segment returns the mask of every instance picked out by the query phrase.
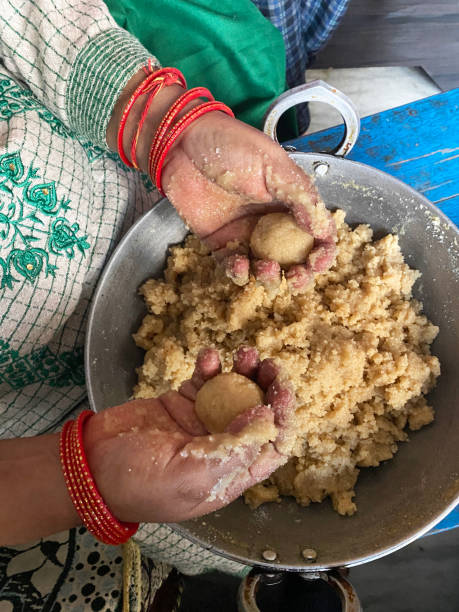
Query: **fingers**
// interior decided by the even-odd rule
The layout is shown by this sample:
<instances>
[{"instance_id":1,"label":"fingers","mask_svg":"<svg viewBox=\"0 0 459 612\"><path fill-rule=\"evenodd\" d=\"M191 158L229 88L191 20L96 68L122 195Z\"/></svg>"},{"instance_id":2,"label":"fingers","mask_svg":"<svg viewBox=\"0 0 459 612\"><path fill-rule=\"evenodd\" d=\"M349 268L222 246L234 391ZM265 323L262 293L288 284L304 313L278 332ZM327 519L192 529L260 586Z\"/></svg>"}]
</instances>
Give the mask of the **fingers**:
<instances>
[{"instance_id":1,"label":"fingers","mask_svg":"<svg viewBox=\"0 0 459 612\"><path fill-rule=\"evenodd\" d=\"M281 269L278 262L270 260L255 260L252 265L255 277L259 282L263 284L268 295L274 295L280 286L281 278Z\"/></svg>"},{"instance_id":2,"label":"fingers","mask_svg":"<svg viewBox=\"0 0 459 612\"><path fill-rule=\"evenodd\" d=\"M235 500L245 491L252 486L266 479L279 467L285 463L287 459L278 453L272 443L267 443L251 458L252 460L244 465L234 466L232 470L216 481L205 500L196 507L194 511L195 516L213 511Z\"/></svg>"},{"instance_id":3,"label":"fingers","mask_svg":"<svg viewBox=\"0 0 459 612\"><path fill-rule=\"evenodd\" d=\"M268 165L265 170L268 189L274 199L285 203L292 212L299 227L321 240L326 239L329 234L330 214L320 197L312 178L303 171L290 159L283 158L277 169Z\"/></svg>"},{"instance_id":4,"label":"fingers","mask_svg":"<svg viewBox=\"0 0 459 612\"><path fill-rule=\"evenodd\" d=\"M274 199L279 199L287 204L293 214L298 225L313 236L315 240L314 247L303 266L294 266L287 271L286 275L290 287L296 292L302 291L312 279L314 273L324 272L332 265L335 253L336 226L329 212L320 198L312 179L301 170L290 160L284 160L285 163L279 163L279 168L266 167L266 178L268 189Z\"/></svg>"},{"instance_id":5,"label":"fingers","mask_svg":"<svg viewBox=\"0 0 459 612\"><path fill-rule=\"evenodd\" d=\"M281 270L278 262L269 260L254 260L252 263L252 270L256 280L263 284L269 295L278 290L281 280ZM248 283L250 275L250 261L247 255L240 253L232 253L224 259L224 266L226 275L238 286L243 286Z\"/></svg>"},{"instance_id":6,"label":"fingers","mask_svg":"<svg viewBox=\"0 0 459 612\"><path fill-rule=\"evenodd\" d=\"M252 407L236 417L224 433L197 437L185 444L176 459L187 473L193 493L190 499L195 500L187 513L188 517L201 515L226 505L238 497L243 491L266 478L281 465L286 462L294 439L293 417L295 405L295 393L289 381L282 374L278 365L272 359L259 360L258 351L252 347L241 347L234 356L234 371L254 379L266 392L266 404ZM192 409L192 401L183 397L180 403L171 395L172 402L166 406L187 432L192 432L193 420L187 420ZM199 373L200 378L220 367L212 352L202 351L196 369Z\"/></svg>"},{"instance_id":7,"label":"fingers","mask_svg":"<svg viewBox=\"0 0 459 612\"><path fill-rule=\"evenodd\" d=\"M174 391L169 391L161 396L160 400L170 416L184 431L193 436L202 436L208 433L203 425L196 416L194 409L194 402L187 398L181 394Z\"/></svg>"},{"instance_id":8,"label":"fingers","mask_svg":"<svg viewBox=\"0 0 459 612\"><path fill-rule=\"evenodd\" d=\"M252 347L242 347L235 356L235 369L240 373L247 372L247 375L254 379L265 392L265 405L254 406L240 414L231 422L226 431L233 434L237 434L244 431L250 424L264 419L266 423L272 419L276 429L275 436L270 438L275 444L277 450L282 454L289 452L295 438L295 431L293 420L296 404L296 397L294 389L291 383L282 373L278 365L270 359L266 359L259 363L258 352Z\"/></svg>"},{"instance_id":9,"label":"fingers","mask_svg":"<svg viewBox=\"0 0 459 612\"><path fill-rule=\"evenodd\" d=\"M299 226L309 233L319 235L323 231L320 207L321 203L318 192L311 178L296 165L283 151L276 166L268 164L265 169L266 184L269 192L274 200L285 203L291 210Z\"/></svg>"},{"instance_id":10,"label":"fingers","mask_svg":"<svg viewBox=\"0 0 459 612\"><path fill-rule=\"evenodd\" d=\"M266 394L266 399L274 413L274 422L278 430L278 435L274 443L277 451L283 455L290 453L296 437L294 421L294 417L296 404L296 397L294 389L289 380L284 377L280 373L273 381L269 387Z\"/></svg>"},{"instance_id":11,"label":"fingers","mask_svg":"<svg viewBox=\"0 0 459 612\"><path fill-rule=\"evenodd\" d=\"M238 286L243 286L249 282L249 271L250 265L247 256L239 254L233 254L225 259L224 266L226 275Z\"/></svg>"},{"instance_id":12,"label":"fingers","mask_svg":"<svg viewBox=\"0 0 459 612\"><path fill-rule=\"evenodd\" d=\"M285 461L277 452L272 444L268 443L261 445L234 445L234 437L227 434L220 434L220 436L212 436L202 439L198 448L195 441L186 445L179 454L188 461L192 458L198 459L193 464L193 475L200 474L201 490L203 494L194 496L198 501L192 515L204 514L229 503L235 499L245 490L257 482L264 479ZM225 444L223 440L225 436L233 439L233 447L225 449L224 456L218 456Z\"/></svg>"},{"instance_id":13,"label":"fingers","mask_svg":"<svg viewBox=\"0 0 459 612\"><path fill-rule=\"evenodd\" d=\"M327 241L318 242L309 254L307 262L303 265L294 265L286 272L286 276L291 292L295 294L303 292L310 284L313 280L315 273L320 273L324 272L330 268L334 261L336 250L335 240L331 239Z\"/></svg>"},{"instance_id":14,"label":"fingers","mask_svg":"<svg viewBox=\"0 0 459 612\"><path fill-rule=\"evenodd\" d=\"M308 259L308 264L314 273L318 273L323 272L329 269L333 263L336 252L336 246L333 239L329 239L326 241L319 241L314 247L310 253Z\"/></svg>"},{"instance_id":15,"label":"fingers","mask_svg":"<svg viewBox=\"0 0 459 612\"><path fill-rule=\"evenodd\" d=\"M266 395L266 400L271 407L274 413L275 424L282 428L284 428L289 422L292 415L295 399L295 394L291 385L290 382L278 376L272 383L268 389Z\"/></svg>"},{"instance_id":16,"label":"fingers","mask_svg":"<svg viewBox=\"0 0 459 612\"><path fill-rule=\"evenodd\" d=\"M198 391L204 383L221 372L221 364L219 355L217 350L210 348L204 348L199 351L196 361L195 369L191 378L191 382Z\"/></svg>"},{"instance_id":17,"label":"fingers","mask_svg":"<svg viewBox=\"0 0 459 612\"><path fill-rule=\"evenodd\" d=\"M275 362L271 359L264 359L261 363L257 375L257 384L265 391L267 390L279 373L279 368Z\"/></svg>"},{"instance_id":18,"label":"fingers","mask_svg":"<svg viewBox=\"0 0 459 612\"><path fill-rule=\"evenodd\" d=\"M260 362L258 352L254 347L244 346L238 349L233 358L233 370L238 373L249 378L254 379L256 375L258 368Z\"/></svg>"},{"instance_id":19,"label":"fingers","mask_svg":"<svg viewBox=\"0 0 459 612\"><path fill-rule=\"evenodd\" d=\"M265 392L272 383L278 375L281 368L271 359L265 359L260 362L259 354L256 348L248 346L242 346L236 352L233 359L233 370L238 373L253 379Z\"/></svg>"},{"instance_id":20,"label":"fingers","mask_svg":"<svg viewBox=\"0 0 459 612\"><path fill-rule=\"evenodd\" d=\"M220 502L220 507L224 503L229 503L239 497L244 491L267 478L277 469L287 461L286 457L279 454L271 443L267 443L262 448L252 463L245 469L238 470L237 477L228 479L224 487L221 487L215 491L215 496Z\"/></svg>"},{"instance_id":21,"label":"fingers","mask_svg":"<svg viewBox=\"0 0 459 612\"><path fill-rule=\"evenodd\" d=\"M196 388L191 381L192 380L188 380L181 384L181 385L178 392L186 398L194 402L195 399L197 394L197 390Z\"/></svg>"},{"instance_id":22,"label":"fingers","mask_svg":"<svg viewBox=\"0 0 459 612\"><path fill-rule=\"evenodd\" d=\"M219 463L226 463L241 453L245 456L247 449L258 451L262 445L271 440L275 440L279 434L274 423L276 417L274 411L267 406L259 405L248 409L235 418L224 433L214 434L196 438L188 444L181 456L187 456L205 459L209 461L216 460L216 465L209 464L209 469L219 469Z\"/></svg>"},{"instance_id":23,"label":"fingers","mask_svg":"<svg viewBox=\"0 0 459 612\"><path fill-rule=\"evenodd\" d=\"M227 428L225 432L235 435L241 432L249 425L255 421L259 420L268 423L273 423L274 425L275 417L273 411L268 406L262 405L254 406L246 410L237 416L230 424Z\"/></svg>"},{"instance_id":24,"label":"fingers","mask_svg":"<svg viewBox=\"0 0 459 612\"><path fill-rule=\"evenodd\" d=\"M311 251L305 264L292 265L285 273L291 291L295 295L305 290L313 280L315 273L322 273L329 269L334 261L336 250L335 242L331 239L317 242ZM255 277L264 287L269 296L274 297L281 283L281 269L278 262L269 260L253 260L252 265L252 270ZM232 254L224 259L225 273L237 286L243 286L248 283L250 275L250 262L248 256L241 254Z\"/></svg>"},{"instance_id":25,"label":"fingers","mask_svg":"<svg viewBox=\"0 0 459 612\"><path fill-rule=\"evenodd\" d=\"M295 265L290 267L286 274L286 278L288 282L291 293L295 294L303 292L309 285L313 279L313 272L311 268L307 265Z\"/></svg>"},{"instance_id":26,"label":"fingers","mask_svg":"<svg viewBox=\"0 0 459 612\"><path fill-rule=\"evenodd\" d=\"M335 228L333 220L328 224L327 235L324 239L317 239L305 263L292 266L284 273L293 294L301 293L309 286L313 279L315 273L322 273L329 269L333 263L336 254L335 233ZM255 260L251 262L254 276L265 288L268 294L272 297L276 294L281 282L281 269L278 262L267 260ZM250 263L247 255L238 253L227 256L224 263L227 276L240 286L247 284L250 274Z\"/></svg>"},{"instance_id":27,"label":"fingers","mask_svg":"<svg viewBox=\"0 0 459 612\"><path fill-rule=\"evenodd\" d=\"M272 443L267 443L263 448L252 464L249 468L249 472L251 479L250 483L246 484L242 492L251 486L268 478L275 470L286 462L287 458L279 453Z\"/></svg>"},{"instance_id":28,"label":"fingers","mask_svg":"<svg viewBox=\"0 0 459 612\"><path fill-rule=\"evenodd\" d=\"M225 248L228 243L233 243L237 242L245 251L248 251L248 246L251 235L261 215L259 214L250 214L244 210L243 216L227 224L220 228L215 232L205 237L205 242L214 253L218 259L222 259L223 255L232 253ZM241 215L241 208L239 208L239 214Z\"/></svg>"}]
</instances>

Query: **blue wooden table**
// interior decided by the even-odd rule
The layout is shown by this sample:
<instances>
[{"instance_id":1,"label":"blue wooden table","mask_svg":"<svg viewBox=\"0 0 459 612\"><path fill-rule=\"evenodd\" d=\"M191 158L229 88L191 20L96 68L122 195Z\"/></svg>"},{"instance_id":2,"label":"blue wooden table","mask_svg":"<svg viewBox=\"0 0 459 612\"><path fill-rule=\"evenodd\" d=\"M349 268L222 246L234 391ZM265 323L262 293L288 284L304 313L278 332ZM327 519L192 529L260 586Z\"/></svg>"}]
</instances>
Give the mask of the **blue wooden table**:
<instances>
[{"instance_id":1,"label":"blue wooden table","mask_svg":"<svg viewBox=\"0 0 459 612\"><path fill-rule=\"evenodd\" d=\"M459 226L459 88L409 104L376 114L362 119L360 136L348 159L368 164L396 177L423 194ZM318 151L325 152L334 148L343 136L343 125L299 138L288 143L294 146L301 151ZM429 533L436 533L459 526L459 506L458 506Z\"/></svg>"}]
</instances>

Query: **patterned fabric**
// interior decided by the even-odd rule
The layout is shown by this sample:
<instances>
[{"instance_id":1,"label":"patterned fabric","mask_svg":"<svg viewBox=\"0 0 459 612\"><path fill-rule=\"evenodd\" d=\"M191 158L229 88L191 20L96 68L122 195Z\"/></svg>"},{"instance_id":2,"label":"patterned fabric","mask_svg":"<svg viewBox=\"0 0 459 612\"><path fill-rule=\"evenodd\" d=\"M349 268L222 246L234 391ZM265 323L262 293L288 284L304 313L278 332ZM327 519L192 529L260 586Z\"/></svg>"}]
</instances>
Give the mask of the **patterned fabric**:
<instances>
[{"instance_id":1,"label":"patterned fabric","mask_svg":"<svg viewBox=\"0 0 459 612\"><path fill-rule=\"evenodd\" d=\"M287 83L290 88L305 82L305 71L316 53L324 45L346 11L349 0L252 0L266 18L270 20L281 32L284 39L286 54L286 67ZM307 108L304 106L298 117L301 131L307 127Z\"/></svg>"},{"instance_id":2,"label":"patterned fabric","mask_svg":"<svg viewBox=\"0 0 459 612\"><path fill-rule=\"evenodd\" d=\"M0 231L0 438L34 435L59 429L63 421L87 406L83 366L83 345L88 308L99 275L117 242L134 221L160 198L147 177L125 167L117 156L107 151L104 133L118 91L149 55L132 37L115 26L102 1L68 3L63 0L42 0L38 3L7 0L0 16ZM94 569L95 591L87 584L92 566L87 559L93 552L108 558L121 558L121 551L104 546L85 534L86 557L75 563L68 561L75 531L25 547L0 549L0 610L120 610L122 562L117 562L118 570L105 576ZM149 525L138 533L144 549L153 559L142 558L142 593L128 602L128 610L146 609L167 572L161 560L178 563L183 571L199 572L211 567L236 572L242 567L212 554L175 535L167 526ZM125 54L135 59L124 64ZM103 84L96 94L95 83Z\"/></svg>"},{"instance_id":3,"label":"patterned fabric","mask_svg":"<svg viewBox=\"0 0 459 612\"><path fill-rule=\"evenodd\" d=\"M134 539L138 544L142 554L157 561L172 565L184 574L189 575L195 575L216 569L223 572L243 577L249 572L251 568L231 560L212 554L202 547L180 536L166 524L142 524Z\"/></svg>"},{"instance_id":4,"label":"patterned fabric","mask_svg":"<svg viewBox=\"0 0 459 612\"><path fill-rule=\"evenodd\" d=\"M266 18L270 20L281 32L283 36L286 50L287 74L287 81L289 88L304 82L304 72L314 56L325 43L333 31L337 26L347 7L349 0L252 0Z\"/></svg>"},{"instance_id":5,"label":"patterned fabric","mask_svg":"<svg viewBox=\"0 0 459 612\"><path fill-rule=\"evenodd\" d=\"M42 104L81 138L106 149L105 135L108 122L114 105L124 85L147 61L151 54L134 38L116 25L102 1L80 0L73 2L62 0L46 0L32 1L4 0L0 17L0 55L6 68L28 85L31 91Z\"/></svg>"},{"instance_id":6,"label":"patterned fabric","mask_svg":"<svg viewBox=\"0 0 459 612\"><path fill-rule=\"evenodd\" d=\"M0 149L0 436L5 437L35 435L55 426L86 397L82 350L86 317L91 296L103 265L121 235L158 197L151 184L135 172L121 168L116 156L105 154L102 148L77 138L70 128L48 110L27 90L21 87L12 75L0 69Z\"/></svg>"},{"instance_id":7,"label":"patterned fabric","mask_svg":"<svg viewBox=\"0 0 459 612\"><path fill-rule=\"evenodd\" d=\"M32 612L40 612L47 610L55 612L72 610L73 612L121 610L123 579L121 548L107 547L94 541L83 527L58 534L47 540L35 542L15 548L0 548L0 612L9 612L23 611Z\"/></svg>"}]
</instances>

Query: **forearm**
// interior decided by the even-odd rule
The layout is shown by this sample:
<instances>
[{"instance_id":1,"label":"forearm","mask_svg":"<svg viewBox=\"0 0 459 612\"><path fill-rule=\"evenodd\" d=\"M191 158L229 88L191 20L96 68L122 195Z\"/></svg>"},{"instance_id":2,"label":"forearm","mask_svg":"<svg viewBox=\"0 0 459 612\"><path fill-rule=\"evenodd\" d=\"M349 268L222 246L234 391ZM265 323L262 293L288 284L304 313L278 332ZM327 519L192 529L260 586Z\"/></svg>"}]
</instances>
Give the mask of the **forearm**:
<instances>
[{"instance_id":1,"label":"forearm","mask_svg":"<svg viewBox=\"0 0 459 612\"><path fill-rule=\"evenodd\" d=\"M70 499L61 469L59 454L59 433L41 436L0 441L0 545L12 545L26 542L71 528L81 523Z\"/></svg>"}]
</instances>

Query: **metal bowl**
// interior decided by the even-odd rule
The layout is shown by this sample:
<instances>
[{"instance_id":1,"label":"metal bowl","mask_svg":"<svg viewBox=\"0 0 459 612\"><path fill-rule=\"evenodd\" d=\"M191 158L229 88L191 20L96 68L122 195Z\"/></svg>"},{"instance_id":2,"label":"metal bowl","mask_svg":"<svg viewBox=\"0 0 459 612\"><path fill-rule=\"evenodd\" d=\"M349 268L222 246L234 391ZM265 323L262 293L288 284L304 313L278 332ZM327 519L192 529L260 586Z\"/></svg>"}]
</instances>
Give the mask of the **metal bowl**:
<instances>
[{"instance_id":1,"label":"metal bowl","mask_svg":"<svg viewBox=\"0 0 459 612\"><path fill-rule=\"evenodd\" d=\"M401 248L408 264L422 272L422 278L415 284L414 295L423 302L426 315L441 329L432 349L442 363L442 374L430 399L436 411L435 423L411 435L411 442L402 444L394 459L375 469L363 469L357 484L357 514L344 518L333 511L329 502L302 508L289 498L251 511L241 499L212 515L173 526L179 533L218 553L244 563L272 568L299 571L356 565L385 555L407 544L427 531L459 502L459 427L457 359L459 332L457 320L459 301L458 231L451 221L419 193L392 177L368 166L327 155L294 153L293 158L308 173L315 174L320 193L330 208L344 208L349 224L370 223L377 238L389 232L398 232ZM168 246L182 242L187 232L181 220L167 200L163 200L134 225L118 246L103 274L94 298L88 325L86 351L86 375L91 407L97 411L129 400L136 379L135 368L142 363L144 352L136 347L130 335L137 329L146 312L137 288L149 277L159 277L164 267ZM307 562L301 553L307 547L318 552L315 561ZM276 562L267 562L261 555L267 548L277 552Z\"/></svg>"}]
</instances>

